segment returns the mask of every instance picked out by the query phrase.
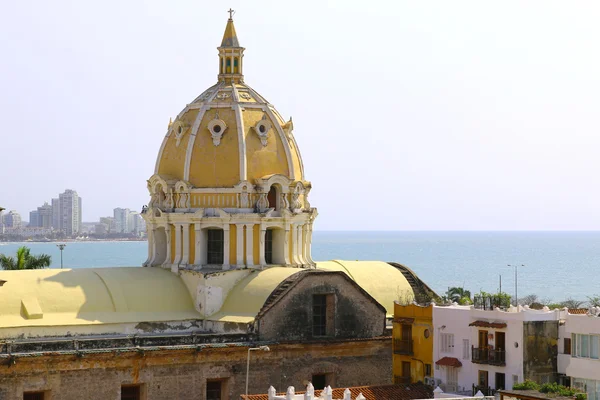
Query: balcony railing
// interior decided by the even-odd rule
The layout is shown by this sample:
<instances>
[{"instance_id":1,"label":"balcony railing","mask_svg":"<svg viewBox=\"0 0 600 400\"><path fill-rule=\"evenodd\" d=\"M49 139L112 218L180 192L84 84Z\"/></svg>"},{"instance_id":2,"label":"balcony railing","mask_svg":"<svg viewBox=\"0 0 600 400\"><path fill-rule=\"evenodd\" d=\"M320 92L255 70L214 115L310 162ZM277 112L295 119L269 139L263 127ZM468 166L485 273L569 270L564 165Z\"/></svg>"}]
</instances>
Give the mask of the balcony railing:
<instances>
[{"instance_id":1,"label":"balcony railing","mask_svg":"<svg viewBox=\"0 0 600 400\"><path fill-rule=\"evenodd\" d=\"M409 355L413 355L413 343L412 339L394 339L394 353L396 354Z\"/></svg>"},{"instance_id":2,"label":"balcony railing","mask_svg":"<svg viewBox=\"0 0 600 400\"><path fill-rule=\"evenodd\" d=\"M408 385L411 383L410 380L410 376L404 377L406 376L396 376L395 374L394 379L394 384L401 385Z\"/></svg>"},{"instance_id":3,"label":"balcony railing","mask_svg":"<svg viewBox=\"0 0 600 400\"><path fill-rule=\"evenodd\" d=\"M495 350L488 348L478 348L472 347L472 362L474 363L495 365L502 366L506 365L506 356L504 350Z\"/></svg>"}]
</instances>

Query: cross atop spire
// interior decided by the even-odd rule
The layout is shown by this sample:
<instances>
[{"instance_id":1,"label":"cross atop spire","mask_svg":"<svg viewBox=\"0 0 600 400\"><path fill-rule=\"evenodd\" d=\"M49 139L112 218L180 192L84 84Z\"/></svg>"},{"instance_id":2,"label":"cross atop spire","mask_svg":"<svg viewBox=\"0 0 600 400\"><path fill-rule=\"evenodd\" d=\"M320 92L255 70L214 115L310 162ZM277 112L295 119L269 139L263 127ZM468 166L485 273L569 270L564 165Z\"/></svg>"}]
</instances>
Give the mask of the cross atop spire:
<instances>
[{"instance_id":1,"label":"cross atop spire","mask_svg":"<svg viewBox=\"0 0 600 400\"><path fill-rule=\"evenodd\" d=\"M230 19L231 21L234 13L235 15L235 10L234 10L230 8L227 12L230 14L229 20Z\"/></svg>"}]
</instances>

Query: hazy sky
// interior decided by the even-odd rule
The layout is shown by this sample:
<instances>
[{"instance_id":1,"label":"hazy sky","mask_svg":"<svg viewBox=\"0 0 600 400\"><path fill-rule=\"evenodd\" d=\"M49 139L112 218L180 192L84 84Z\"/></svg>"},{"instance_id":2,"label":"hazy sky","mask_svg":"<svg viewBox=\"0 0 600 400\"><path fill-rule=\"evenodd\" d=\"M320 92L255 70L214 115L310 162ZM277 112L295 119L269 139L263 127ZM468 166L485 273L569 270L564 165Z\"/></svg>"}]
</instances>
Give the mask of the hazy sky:
<instances>
[{"instance_id":1,"label":"hazy sky","mask_svg":"<svg viewBox=\"0 0 600 400\"><path fill-rule=\"evenodd\" d=\"M120 206L138 209L148 201L146 181L153 173L156 157L170 117L174 117L217 78L217 51L231 6L237 11L234 18L241 45L245 47L245 81L274 104L284 117L294 116L295 133L304 161L307 180L312 181L311 204L319 209L316 230L600 229L600 187L598 178L600 141L600 3L596 1L335 1L95 1L34 1L3 1L0 16L0 179L0 205L20 212L26 220L30 211L69 187L78 191L84 202L84 221L93 221Z\"/></svg>"}]
</instances>

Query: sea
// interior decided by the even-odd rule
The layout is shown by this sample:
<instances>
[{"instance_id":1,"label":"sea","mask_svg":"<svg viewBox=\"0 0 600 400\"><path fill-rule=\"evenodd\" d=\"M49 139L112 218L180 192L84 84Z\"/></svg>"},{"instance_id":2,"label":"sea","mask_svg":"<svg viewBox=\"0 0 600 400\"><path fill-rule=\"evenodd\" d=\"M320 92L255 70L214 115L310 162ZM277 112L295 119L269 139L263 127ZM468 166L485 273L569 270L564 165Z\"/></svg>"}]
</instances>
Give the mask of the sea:
<instances>
[{"instance_id":1,"label":"sea","mask_svg":"<svg viewBox=\"0 0 600 400\"><path fill-rule=\"evenodd\" d=\"M516 284L519 298L529 294L536 294L540 298L557 302L570 298L585 301L589 297L600 294L600 282L595 278L600 269L600 232L484 232L480 231L458 232L403 231L399 232L375 232L371 231L353 232L318 231L313 234L312 254L315 261L336 260L376 260L397 262L407 266L439 294L454 286L464 287L473 293L481 291L495 292L500 289L514 296ZM82 268L127 266L140 267L147 257L147 243L136 241L96 241L92 242L68 242L63 254L63 268ZM60 252L55 243L28 242L24 243L0 243L0 253L11 255L22 245L30 247L33 254L45 253L52 256L52 268L60 268Z\"/></svg>"}]
</instances>

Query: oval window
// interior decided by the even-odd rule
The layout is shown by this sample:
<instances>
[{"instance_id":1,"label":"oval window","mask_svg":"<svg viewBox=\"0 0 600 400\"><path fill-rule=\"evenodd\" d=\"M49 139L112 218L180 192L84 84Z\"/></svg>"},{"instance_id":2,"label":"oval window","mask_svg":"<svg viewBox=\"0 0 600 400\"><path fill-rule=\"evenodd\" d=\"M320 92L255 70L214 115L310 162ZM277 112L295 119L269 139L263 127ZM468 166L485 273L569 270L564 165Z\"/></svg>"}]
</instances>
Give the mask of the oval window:
<instances>
[{"instance_id":1,"label":"oval window","mask_svg":"<svg viewBox=\"0 0 600 400\"><path fill-rule=\"evenodd\" d=\"M259 126L259 130L261 133L265 133L266 129L265 125L261 125Z\"/></svg>"},{"instance_id":2,"label":"oval window","mask_svg":"<svg viewBox=\"0 0 600 400\"><path fill-rule=\"evenodd\" d=\"M178 129L178 133L181 134L183 130L181 126L179 126Z\"/></svg>"},{"instance_id":3,"label":"oval window","mask_svg":"<svg viewBox=\"0 0 600 400\"><path fill-rule=\"evenodd\" d=\"M221 127L220 125L216 125L213 127L213 131L216 133L219 133L221 131Z\"/></svg>"},{"instance_id":4,"label":"oval window","mask_svg":"<svg viewBox=\"0 0 600 400\"><path fill-rule=\"evenodd\" d=\"M430 336L430 331L429 329L425 329L424 333L424 337L427 338L431 337Z\"/></svg>"}]
</instances>

